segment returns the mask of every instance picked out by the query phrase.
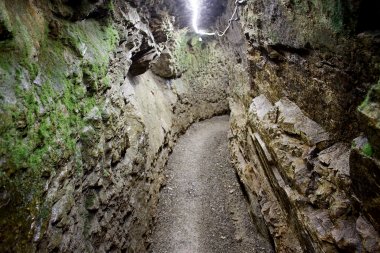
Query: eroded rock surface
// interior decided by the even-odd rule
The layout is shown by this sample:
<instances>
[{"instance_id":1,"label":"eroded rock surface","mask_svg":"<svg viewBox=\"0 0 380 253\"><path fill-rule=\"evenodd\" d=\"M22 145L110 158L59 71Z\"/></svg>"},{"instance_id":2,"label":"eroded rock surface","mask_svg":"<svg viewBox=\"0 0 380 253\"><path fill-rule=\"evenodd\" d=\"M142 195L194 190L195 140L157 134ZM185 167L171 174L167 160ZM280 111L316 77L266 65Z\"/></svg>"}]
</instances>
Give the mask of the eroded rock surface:
<instances>
[{"instance_id":1,"label":"eroded rock surface","mask_svg":"<svg viewBox=\"0 0 380 253\"><path fill-rule=\"evenodd\" d=\"M159 189L163 179L163 168L178 136L192 123L231 110L230 144L233 161L246 189L253 219L263 216L278 252L379 252L379 159L379 83L380 67L379 2L366 0L352 1L296 0L202 1L200 27L211 31L226 28L238 2L240 7L225 37L200 37L180 28L190 26L191 12L188 1L142 0L56 0L28 1L0 1L0 242L0 251L23 252L123 251L143 252L150 246L146 239L150 232Z\"/></svg>"},{"instance_id":2,"label":"eroded rock surface","mask_svg":"<svg viewBox=\"0 0 380 253\"><path fill-rule=\"evenodd\" d=\"M379 40L377 28L370 23L376 12L368 10L377 6L366 1L349 2L333 1L248 1L240 13L242 27L234 27L228 36L235 36L242 28L247 43L246 47L240 45L239 57L246 52L248 56L247 61L243 63L247 71L241 74L251 81L245 85L233 86L230 102L231 114L231 150L237 170L245 185L252 201L258 200L261 205L261 211L272 234L278 252L379 252L378 203L378 158L377 152L378 112L377 84L379 76Z\"/></svg>"},{"instance_id":3,"label":"eroded rock surface","mask_svg":"<svg viewBox=\"0 0 380 253\"><path fill-rule=\"evenodd\" d=\"M176 51L175 42L154 37L165 28L149 26L149 14L162 21L168 15L163 4L153 1L147 3L148 10L131 1L18 1L13 3L0 1L0 90L1 94L0 125L0 165L1 169L0 192L0 252L144 252L149 245L147 240L156 206L159 189L163 179L162 171L178 135L184 132L193 122L228 112L228 92L229 78L224 76L208 80L200 74L206 69L212 74L218 67L219 61L226 61L215 42L204 44L198 43L191 49L185 42L195 36L185 32L178 35L183 42L171 63L166 61L166 48ZM178 79L176 73L167 73L180 66L183 73L183 79ZM153 68L160 77L150 71L152 60L161 55ZM160 14L149 12L154 6Z\"/></svg>"}]
</instances>

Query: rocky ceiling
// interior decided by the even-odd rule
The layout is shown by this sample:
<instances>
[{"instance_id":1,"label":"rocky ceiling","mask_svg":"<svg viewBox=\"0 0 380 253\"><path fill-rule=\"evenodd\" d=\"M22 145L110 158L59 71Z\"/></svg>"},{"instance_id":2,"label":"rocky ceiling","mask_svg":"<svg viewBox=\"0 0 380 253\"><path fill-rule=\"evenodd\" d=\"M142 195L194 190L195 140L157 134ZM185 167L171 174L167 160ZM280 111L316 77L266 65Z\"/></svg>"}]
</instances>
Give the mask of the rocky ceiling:
<instances>
[{"instance_id":1,"label":"rocky ceiling","mask_svg":"<svg viewBox=\"0 0 380 253\"><path fill-rule=\"evenodd\" d=\"M228 0L199 0L201 7L201 11L199 23L199 27L202 29L207 29L213 26L216 20L224 11L227 5ZM170 13L172 13L176 18L178 25L183 26L191 26L191 22L192 12L190 5L189 0L179 0L175 1L169 0L165 0L170 9Z\"/></svg>"},{"instance_id":2,"label":"rocky ceiling","mask_svg":"<svg viewBox=\"0 0 380 253\"><path fill-rule=\"evenodd\" d=\"M147 15L146 17L154 19L156 15L159 15L166 11L170 14L176 17L176 24L181 27L191 26L192 12L190 2L190 0L125 0L132 6L138 8ZM69 18L73 20L80 20L89 17L94 16L93 12L98 12L103 10L109 4L110 0L83 0L79 1L69 0L50 0L49 5L53 10L54 13L60 17ZM227 6L228 0L197 0L200 1L201 11L199 23L200 28L208 28L214 24L218 16L222 14Z\"/></svg>"},{"instance_id":3,"label":"rocky ceiling","mask_svg":"<svg viewBox=\"0 0 380 253\"><path fill-rule=\"evenodd\" d=\"M138 0L130 0L126 2L128 2L132 5L141 9L147 9L153 20L155 18L155 14L158 15L162 14L163 11L165 11L172 15L176 17L176 25L180 27L191 27L192 12L190 2L189 0L152 0L148 1ZM206 29L213 26L217 18L223 13L227 6L228 0L199 0L201 4L201 11L199 23L199 27L202 29Z\"/></svg>"},{"instance_id":4,"label":"rocky ceiling","mask_svg":"<svg viewBox=\"0 0 380 253\"><path fill-rule=\"evenodd\" d=\"M190 0L114 0L119 3L118 6L122 6L123 2L126 2L133 7L137 8L143 20L150 24L149 25L157 43L166 41L166 37L165 33L162 29L162 23L163 17L167 14L175 17L175 26L182 28L192 26L192 17L193 13L191 7ZM82 0L78 1L70 0L49 0L48 5L51 10L57 17L72 20L74 21L89 18L99 18L108 15L108 7L111 0ZM198 0L200 3L200 17L198 23L199 29L211 31L218 17L224 13L229 0ZM41 3L42 7L45 4Z\"/></svg>"}]
</instances>

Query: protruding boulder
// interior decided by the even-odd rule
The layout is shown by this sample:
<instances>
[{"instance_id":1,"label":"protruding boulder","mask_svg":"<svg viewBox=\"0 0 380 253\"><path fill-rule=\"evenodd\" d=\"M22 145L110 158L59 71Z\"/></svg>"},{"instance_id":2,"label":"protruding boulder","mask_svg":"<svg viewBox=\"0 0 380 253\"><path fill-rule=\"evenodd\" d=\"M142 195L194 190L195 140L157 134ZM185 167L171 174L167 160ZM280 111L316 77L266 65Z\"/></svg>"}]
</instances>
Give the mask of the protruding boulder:
<instances>
[{"instance_id":1,"label":"protruding boulder","mask_svg":"<svg viewBox=\"0 0 380 253\"><path fill-rule=\"evenodd\" d=\"M63 220L65 216L69 213L74 204L74 198L70 191L72 191L72 189L59 200L53 205L51 213L50 223L54 225Z\"/></svg>"},{"instance_id":2,"label":"protruding boulder","mask_svg":"<svg viewBox=\"0 0 380 253\"><path fill-rule=\"evenodd\" d=\"M257 117L259 119L258 120L262 121L267 113L271 111L274 107L270 101L264 96L266 95L260 95L252 100L252 103L249 109L249 113Z\"/></svg>"},{"instance_id":3,"label":"protruding boulder","mask_svg":"<svg viewBox=\"0 0 380 253\"><path fill-rule=\"evenodd\" d=\"M355 250L358 250L359 238L358 234L355 228L354 221L349 219L341 219L343 220L339 220L332 231L332 236L339 249L340 249L346 252L355 252Z\"/></svg>"},{"instance_id":4,"label":"protruding boulder","mask_svg":"<svg viewBox=\"0 0 380 253\"><path fill-rule=\"evenodd\" d=\"M278 108L279 112L278 123L283 130L291 134L298 135L311 146L324 144L330 140L329 133L324 130L321 126L314 121L304 115L300 108L293 102L286 98L283 98L275 104Z\"/></svg>"},{"instance_id":5,"label":"protruding boulder","mask_svg":"<svg viewBox=\"0 0 380 253\"><path fill-rule=\"evenodd\" d=\"M156 49L152 48L148 50L144 50L137 53L132 57L132 65L131 65L129 70L129 74L133 76L137 76L142 74L146 72L149 68L151 62L157 57L157 53Z\"/></svg>"},{"instance_id":6,"label":"protruding boulder","mask_svg":"<svg viewBox=\"0 0 380 253\"><path fill-rule=\"evenodd\" d=\"M101 18L106 16L109 12L110 0L79 0L75 1L69 0L53 0L49 2L49 6L53 13L57 16L65 19L74 20L72 21L82 20L88 17L92 17Z\"/></svg>"},{"instance_id":7,"label":"protruding boulder","mask_svg":"<svg viewBox=\"0 0 380 253\"><path fill-rule=\"evenodd\" d=\"M177 69L176 69L174 60L173 56L169 50L165 49L156 60L151 63L151 68L152 72L161 77L171 79L177 77L178 75Z\"/></svg>"}]
</instances>

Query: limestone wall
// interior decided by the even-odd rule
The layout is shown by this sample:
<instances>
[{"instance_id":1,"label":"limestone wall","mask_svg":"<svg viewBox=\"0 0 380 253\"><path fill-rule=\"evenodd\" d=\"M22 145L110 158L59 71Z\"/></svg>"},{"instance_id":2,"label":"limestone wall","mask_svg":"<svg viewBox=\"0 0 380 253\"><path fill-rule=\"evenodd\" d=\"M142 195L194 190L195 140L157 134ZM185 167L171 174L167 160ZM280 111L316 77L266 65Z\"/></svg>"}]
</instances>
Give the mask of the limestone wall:
<instances>
[{"instance_id":1,"label":"limestone wall","mask_svg":"<svg viewBox=\"0 0 380 253\"><path fill-rule=\"evenodd\" d=\"M378 126L378 113L377 84L379 77L379 61L378 32L371 22L373 14L369 9L377 7L365 1L267 1L253 0L246 3L239 12L242 28L234 27L235 31L241 29L247 44L240 49L248 55L244 72L250 81L240 87L232 88L230 103L231 113L231 147L232 159L252 201L259 201L262 210L252 210L263 215L270 230L278 252L379 252L378 201L378 157L376 153Z\"/></svg>"},{"instance_id":2,"label":"limestone wall","mask_svg":"<svg viewBox=\"0 0 380 253\"><path fill-rule=\"evenodd\" d=\"M147 240L154 216L158 192L163 179L162 171L176 139L193 122L228 112L228 94L229 76L215 76L212 80L203 77L207 69L211 73L223 60L215 43L200 43L195 37L193 46L185 43L193 37L183 31L184 46L174 59L172 52L178 46L172 38L157 42L153 34L169 36L169 31L160 26L152 28L147 21L151 13L128 1L20 1L0 1L0 91L1 95L0 124L0 174L0 252L109 252L113 251L144 252L149 244ZM156 19L167 17L167 12ZM162 6L157 2L156 11ZM175 63L184 58L183 64Z\"/></svg>"}]
</instances>

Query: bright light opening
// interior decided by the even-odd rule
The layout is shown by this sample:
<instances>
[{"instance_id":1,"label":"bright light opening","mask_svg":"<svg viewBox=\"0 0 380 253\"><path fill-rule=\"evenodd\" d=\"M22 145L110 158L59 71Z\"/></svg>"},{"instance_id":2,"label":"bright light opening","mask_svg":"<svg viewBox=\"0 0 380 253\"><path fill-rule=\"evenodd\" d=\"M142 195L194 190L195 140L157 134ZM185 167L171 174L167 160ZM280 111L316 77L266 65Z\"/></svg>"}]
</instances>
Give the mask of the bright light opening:
<instances>
[{"instance_id":1,"label":"bright light opening","mask_svg":"<svg viewBox=\"0 0 380 253\"><path fill-rule=\"evenodd\" d=\"M205 32L201 30L199 30L198 26L198 22L200 14L200 0L189 0L192 10L193 13L192 18L192 25L194 30L197 34L204 35L215 35L215 33L211 33Z\"/></svg>"}]
</instances>

